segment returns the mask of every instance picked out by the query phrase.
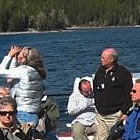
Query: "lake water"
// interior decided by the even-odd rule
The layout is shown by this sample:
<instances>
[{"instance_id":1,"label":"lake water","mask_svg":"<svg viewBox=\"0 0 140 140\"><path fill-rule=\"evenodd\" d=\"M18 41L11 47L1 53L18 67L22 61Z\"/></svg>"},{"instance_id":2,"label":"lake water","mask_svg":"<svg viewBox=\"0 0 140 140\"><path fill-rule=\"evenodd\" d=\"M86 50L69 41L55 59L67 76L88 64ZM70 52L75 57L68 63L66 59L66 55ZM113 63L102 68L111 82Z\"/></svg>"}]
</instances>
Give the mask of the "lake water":
<instances>
[{"instance_id":1,"label":"lake water","mask_svg":"<svg viewBox=\"0 0 140 140\"><path fill-rule=\"evenodd\" d=\"M140 55L140 28L132 27L125 27L121 28L103 28L93 29L75 30L63 32L57 32L43 33L31 34L9 35L0 35L0 51L1 53L0 58L0 62L4 56L7 55L7 52L11 45L16 44L26 46L24 45L32 46L36 47L40 52L43 57L46 69L48 72L48 77L45 83L49 95L58 95L54 97L58 104L61 111L61 115L58 127L58 131L66 130L65 123L71 122L72 118L66 113L65 114L68 98L73 88L73 84L75 77L90 76L96 71L100 64L100 55L102 50L108 46L113 46L118 50L119 54L119 63L124 65L132 72L140 72L140 61L139 63ZM1 86L3 83L1 80Z\"/></svg>"}]
</instances>

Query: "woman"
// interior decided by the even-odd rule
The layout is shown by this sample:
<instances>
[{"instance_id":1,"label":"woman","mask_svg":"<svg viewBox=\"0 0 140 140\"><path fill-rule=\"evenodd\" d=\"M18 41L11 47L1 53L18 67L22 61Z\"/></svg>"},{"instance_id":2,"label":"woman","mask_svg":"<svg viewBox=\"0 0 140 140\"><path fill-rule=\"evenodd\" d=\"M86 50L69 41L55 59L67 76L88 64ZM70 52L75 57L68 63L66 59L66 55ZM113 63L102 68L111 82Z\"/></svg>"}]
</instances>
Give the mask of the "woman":
<instances>
[{"instance_id":1,"label":"woman","mask_svg":"<svg viewBox=\"0 0 140 140\"><path fill-rule=\"evenodd\" d=\"M36 126L38 122L39 117L38 113L40 112L40 105L44 90L44 86L42 80L46 78L46 75L41 57L39 53L35 48L27 47L21 48L17 46L12 46L10 52L9 50L8 56L5 56L1 64L0 65L0 76L1 76L12 79L16 79L16 83L12 86L10 92L12 96L16 101L17 105L17 117L20 122L28 122L32 123Z\"/></svg>"},{"instance_id":2,"label":"woman","mask_svg":"<svg viewBox=\"0 0 140 140\"><path fill-rule=\"evenodd\" d=\"M20 128L20 124L17 124L15 120L16 110L16 104L14 100L13 101L12 97L8 96L2 96L4 97L0 97L0 139L5 140L24 140L28 139L25 134Z\"/></svg>"}]
</instances>

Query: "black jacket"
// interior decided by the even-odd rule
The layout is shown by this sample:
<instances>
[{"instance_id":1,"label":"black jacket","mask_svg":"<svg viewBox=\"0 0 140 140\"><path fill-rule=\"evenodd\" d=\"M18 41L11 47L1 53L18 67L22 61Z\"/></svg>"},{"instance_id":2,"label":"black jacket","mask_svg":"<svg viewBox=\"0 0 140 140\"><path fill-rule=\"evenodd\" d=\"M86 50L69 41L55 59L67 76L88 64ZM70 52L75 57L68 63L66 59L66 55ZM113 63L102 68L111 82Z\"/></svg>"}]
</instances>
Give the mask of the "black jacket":
<instances>
[{"instance_id":1,"label":"black jacket","mask_svg":"<svg viewBox=\"0 0 140 140\"><path fill-rule=\"evenodd\" d=\"M127 114L126 113L132 104L131 97L130 93L133 85L132 81L132 77L130 72L125 68L124 67L117 64L113 67L114 68L106 73L104 68L102 66L100 67L95 75L94 84L95 102L95 104L99 113L103 115L107 115L115 113L120 110L121 110L123 114Z\"/></svg>"}]
</instances>

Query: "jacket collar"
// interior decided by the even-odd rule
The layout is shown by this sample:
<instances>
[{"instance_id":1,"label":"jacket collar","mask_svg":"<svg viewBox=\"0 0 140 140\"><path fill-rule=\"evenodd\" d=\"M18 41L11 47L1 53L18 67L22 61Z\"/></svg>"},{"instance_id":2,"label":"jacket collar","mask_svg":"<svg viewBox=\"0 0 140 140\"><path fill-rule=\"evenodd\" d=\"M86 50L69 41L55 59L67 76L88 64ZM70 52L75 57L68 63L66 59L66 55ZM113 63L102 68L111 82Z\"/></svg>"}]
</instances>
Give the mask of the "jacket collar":
<instances>
[{"instance_id":1,"label":"jacket collar","mask_svg":"<svg viewBox=\"0 0 140 140\"><path fill-rule=\"evenodd\" d=\"M115 72L117 69L118 65L119 64L115 63L112 69L107 72ZM106 70L102 65L100 68L101 73L102 72L106 72Z\"/></svg>"}]
</instances>

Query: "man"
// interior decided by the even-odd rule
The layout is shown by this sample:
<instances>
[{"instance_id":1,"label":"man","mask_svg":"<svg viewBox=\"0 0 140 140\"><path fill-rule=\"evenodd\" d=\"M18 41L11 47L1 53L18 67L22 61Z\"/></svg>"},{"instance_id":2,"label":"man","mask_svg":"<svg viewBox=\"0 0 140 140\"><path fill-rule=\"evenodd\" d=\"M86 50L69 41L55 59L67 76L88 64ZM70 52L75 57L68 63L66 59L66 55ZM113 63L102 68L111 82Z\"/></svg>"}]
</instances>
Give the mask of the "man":
<instances>
[{"instance_id":1,"label":"man","mask_svg":"<svg viewBox=\"0 0 140 140\"><path fill-rule=\"evenodd\" d=\"M130 72L125 68L117 63L118 59L117 51L113 48L108 48L103 51L101 55L101 66L98 70L95 75L94 82L95 102L96 107L98 112L96 117L97 121L97 131L96 140L106 140L109 134L110 128L120 119L124 119L126 118L126 114L129 109L132 105L131 97L130 92L133 84L132 81L132 77Z\"/></svg>"},{"instance_id":2,"label":"man","mask_svg":"<svg viewBox=\"0 0 140 140\"><path fill-rule=\"evenodd\" d=\"M87 135L90 133L94 134L95 132L95 111L93 95L93 81L91 77L87 77L80 79L81 78L76 78L74 85L74 89L73 92L70 97L68 103L68 113L73 116L75 118L72 123L72 132L74 140L88 140L88 139Z\"/></svg>"},{"instance_id":3,"label":"man","mask_svg":"<svg viewBox=\"0 0 140 140\"><path fill-rule=\"evenodd\" d=\"M133 87L131 92L132 100L135 104L136 104L134 109L133 110L133 111L128 117L125 124L125 131L123 137L124 140L140 140L140 79L137 79L136 82Z\"/></svg>"}]
</instances>

